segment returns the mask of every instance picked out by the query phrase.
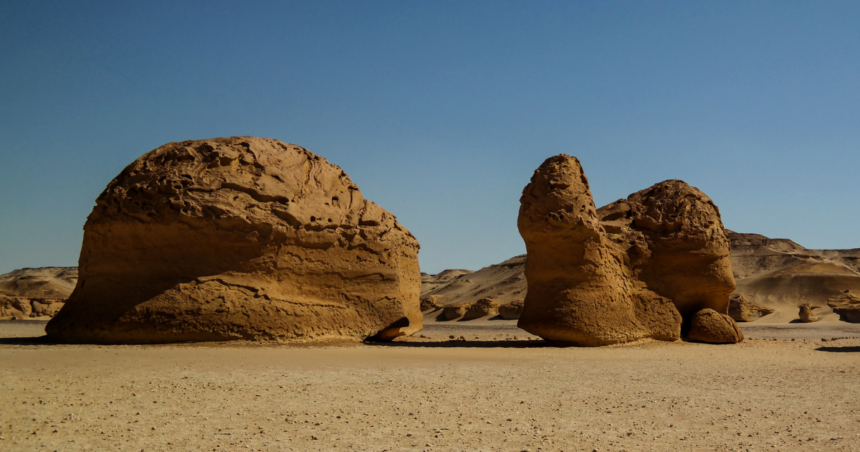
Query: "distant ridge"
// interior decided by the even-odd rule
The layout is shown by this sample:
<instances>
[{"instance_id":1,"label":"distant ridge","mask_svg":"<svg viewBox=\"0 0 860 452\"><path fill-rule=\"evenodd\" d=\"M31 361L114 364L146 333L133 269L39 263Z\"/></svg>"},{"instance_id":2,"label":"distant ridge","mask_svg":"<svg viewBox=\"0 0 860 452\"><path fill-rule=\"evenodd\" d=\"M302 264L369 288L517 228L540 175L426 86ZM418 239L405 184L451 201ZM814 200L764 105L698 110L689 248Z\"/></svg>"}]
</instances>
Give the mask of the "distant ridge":
<instances>
[{"instance_id":1,"label":"distant ridge","mask_svg":"<svg viewBox=\"0 0 860 452\"><path fill-rule=\"evenodd\" d=\"M805 303L821 306L824 314L829 312L825 301L839 294L848 293L860 296L860 249L830 250L810 250L789 239L779 238L770 238L760 234L742 233L727 230L730 241L733 272L737 283L736 293L741 294L754 303L779 310L782 316L771 317L771 320L788 321L796 317L796 306ZM526 291L524 271L526 255L519 255L499 264L492 265L476 271L462 270L446 270L436 275L423 274L421 296L438 295L440 305L454 305L475 302L481 298L491 297L502 303L524 299Z\"/></svg>"}]
</instances>

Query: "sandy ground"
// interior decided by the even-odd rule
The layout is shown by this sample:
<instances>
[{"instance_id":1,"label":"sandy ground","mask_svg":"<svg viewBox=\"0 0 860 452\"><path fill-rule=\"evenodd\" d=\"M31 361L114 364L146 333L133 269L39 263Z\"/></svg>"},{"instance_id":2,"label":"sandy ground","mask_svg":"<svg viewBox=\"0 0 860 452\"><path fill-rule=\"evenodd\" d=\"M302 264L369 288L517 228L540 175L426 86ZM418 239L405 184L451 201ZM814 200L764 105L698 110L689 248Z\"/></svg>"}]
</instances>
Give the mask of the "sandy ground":
<instances>
[{"instance_id":1,"label":"sandy ground","mask_svg":"<svg viewBox=\"0 0 860 452\"><path fill-rule=\"evenodd\" d=\"M860 451L860 327L848 324L800 325L743 325L749 341L733 346L648 342L618 347L590 348L557 348L533 339L507 322L479 321L470 325L429 324L422 335L405 342L309 347L265 346L241 344L188 344L165 346L101 346L53 345L34 338L43 332L43 322L0 322L0 450L147 450L277 450L436 451L493 450L505 451L830 450ZM822 342L821 337L856 337Z\"/></svg>"}]
</instances>

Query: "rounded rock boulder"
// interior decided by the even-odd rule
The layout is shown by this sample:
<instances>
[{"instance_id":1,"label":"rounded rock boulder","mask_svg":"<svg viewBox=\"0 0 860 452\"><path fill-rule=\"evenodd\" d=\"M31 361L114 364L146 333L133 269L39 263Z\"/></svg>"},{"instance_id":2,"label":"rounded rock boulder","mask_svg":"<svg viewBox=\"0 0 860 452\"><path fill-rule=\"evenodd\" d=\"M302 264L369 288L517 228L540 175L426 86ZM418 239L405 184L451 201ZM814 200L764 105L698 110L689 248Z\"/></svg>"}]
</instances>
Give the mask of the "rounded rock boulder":
<instances>
[{"instance_id":1,"label":"rounded rock boulder","mask_svg":"<svg viewBox=\"0 0 860 452\"><path fill-rule=\"evenodd\" d=\"M420 276L417 257L419 243L390 213L366 199L344 171L304 148L272 139L235 137L171 143L145 154L123 170L100 195L86 223L77 286L65 306L46 326L50 337L68 342L119 343L156 343L186 341L261 340L292 341L339 339L391 338L421 330L422 318L419 306Z\"/></svg>"}]
</instances>

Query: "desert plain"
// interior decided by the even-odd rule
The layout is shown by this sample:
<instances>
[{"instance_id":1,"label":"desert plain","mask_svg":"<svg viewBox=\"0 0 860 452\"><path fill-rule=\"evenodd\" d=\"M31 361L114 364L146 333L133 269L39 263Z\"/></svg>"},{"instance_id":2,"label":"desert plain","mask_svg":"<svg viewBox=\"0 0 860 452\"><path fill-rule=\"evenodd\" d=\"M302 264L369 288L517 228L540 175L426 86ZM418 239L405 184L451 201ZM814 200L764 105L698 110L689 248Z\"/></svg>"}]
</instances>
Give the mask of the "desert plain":
<instances>
[{"instance_id":1,"label":"desert plain","mask_svg":"<svg viewBox=\"0 0 860 452\"><path fill-rule=\"evenodd\" d=\"M265 345L242 342L159 345L70 345L49 343L43 335L44 321L0 321L0 450L17 451L139 450L448 451L637 451L641 450L760 451L860 450L860 325L834 322L808 324L741 324L747 340L735 345L649 341L597 348L555 347L516 328L515 321L493 320L439 323L430 315L421 334L392 342L332 343L309 346Z\"/></svg>"}]
</instances>

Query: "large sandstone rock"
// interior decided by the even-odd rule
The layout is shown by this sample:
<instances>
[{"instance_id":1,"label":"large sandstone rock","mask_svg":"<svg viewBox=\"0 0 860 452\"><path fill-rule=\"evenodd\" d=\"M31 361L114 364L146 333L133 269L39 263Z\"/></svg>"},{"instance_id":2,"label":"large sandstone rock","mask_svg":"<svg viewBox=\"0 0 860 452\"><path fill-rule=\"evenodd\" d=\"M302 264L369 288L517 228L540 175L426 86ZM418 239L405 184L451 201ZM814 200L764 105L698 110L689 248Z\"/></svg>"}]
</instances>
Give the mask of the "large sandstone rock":
<instances>
[{"instance_id":1,"label":"large sandstone rock","mask_svg":"<svg viewBox=\"0 0 860 452\"><path fill-rule=\"evenodd\" d=\"M493 316L498 315L500 304L491 298L484 298L471 305L463 317L463 320L470 320L488 316Z\"/></svg>"},{"instance_id":2,"label":"large sandstone rock","mask_svg":"<svg viewBox=\"0 0 860 452\"><path fill-rule=\"evenodd\" d=\"M846 290L844 293L833 297L826 303L839 315L841 320L853 323L860 323L860 297L849 293Z\"/></svg>"},{"instance_id":3,"label":"large sandstone rock","mask_svg":"<svg viewBox=\"0 0 860 452\"><path fill-rule=\"evenodd\" d=\"M634 278L629 260L623 249L607 237L598 219L587 180L577 159L566 155L559 155L548 159L536 170L529 184L524 188L518 220L518 227L527 247L526 275L528 288L523 311L517 324L520 328L549 340L592 346L626 342L649 337L664 340L676 340L680 338L681 317L671 301L647 289L643 283Z\"/></svg>"},{"instance_id":4,"label":"large sandstone rock","mask_svg":"<svg viewBox=\"0 0 860 452\"><path fill-rule=\"evenodd\" d=\"M577 158L560 155L548 159L537 169L522 194L518 225L527 247L526 273L528 289L518 326L545 339L590 346L627 342L639 339L679 340L683 315L687 325L694 314L706 307L726 313L730 294L734 288L727 238L717 208L705 194L681 181L664 181L596 211L588 183Z\"/></svg>"},{"instance_id":5,"label":"large sandstone rock","mask_svg":"<svg viewBox=\"0 0 860 452\"><path fill-rule=\"evenodd\" d=\"M751 322L757 320L762 317L773 313L776 310L756 305L750 302L742 295L736 294L731 297L729 302L728 315L734 320L738 322Z\"/></svg>"},{"instance_id":6,"label":"large sandstone rock","mask_svg":"<svg viewBox=\"0 0 860 452\"><path fill-rule=\"evenodd\" d=\"M86 223L77 286L66 305L48 325L46 331L54 339L76 342L149 343L181 341L359 339L375 336L384 339L413 333L422 327L419 299L418 241L387 211L364 199L358 188L339 167L301 147L270 139L236 137L169 143L139 158L120 173L99 197Z\"/></svg>"},{"instance_id":7,"label":"large sandstone rock","mask_svg":"<svg viewBox=\"0 0 860 452\"><path fill-rule=\"evenodd\" d=\"M799 311L798 315L801 322L807 323L811 323L816 322L821 320L821 317L813 311L819 307L811 305L807 303L799 306Z\"/></svg>"},{"instance_id":8,"label":"large sandstone rock","mask_svg":"<svg viewBox=\"0 0 860 452\"><path fill-rule=\"evenodd\" d=\"M721 344L726 343L738 343L744 340L743 333L733 319L728 315L719 313L711 309L703 309L694 315L691 321L691 327L689 332L688 339L692 341L696 341Z\"/></svg>"}]
</instances>

